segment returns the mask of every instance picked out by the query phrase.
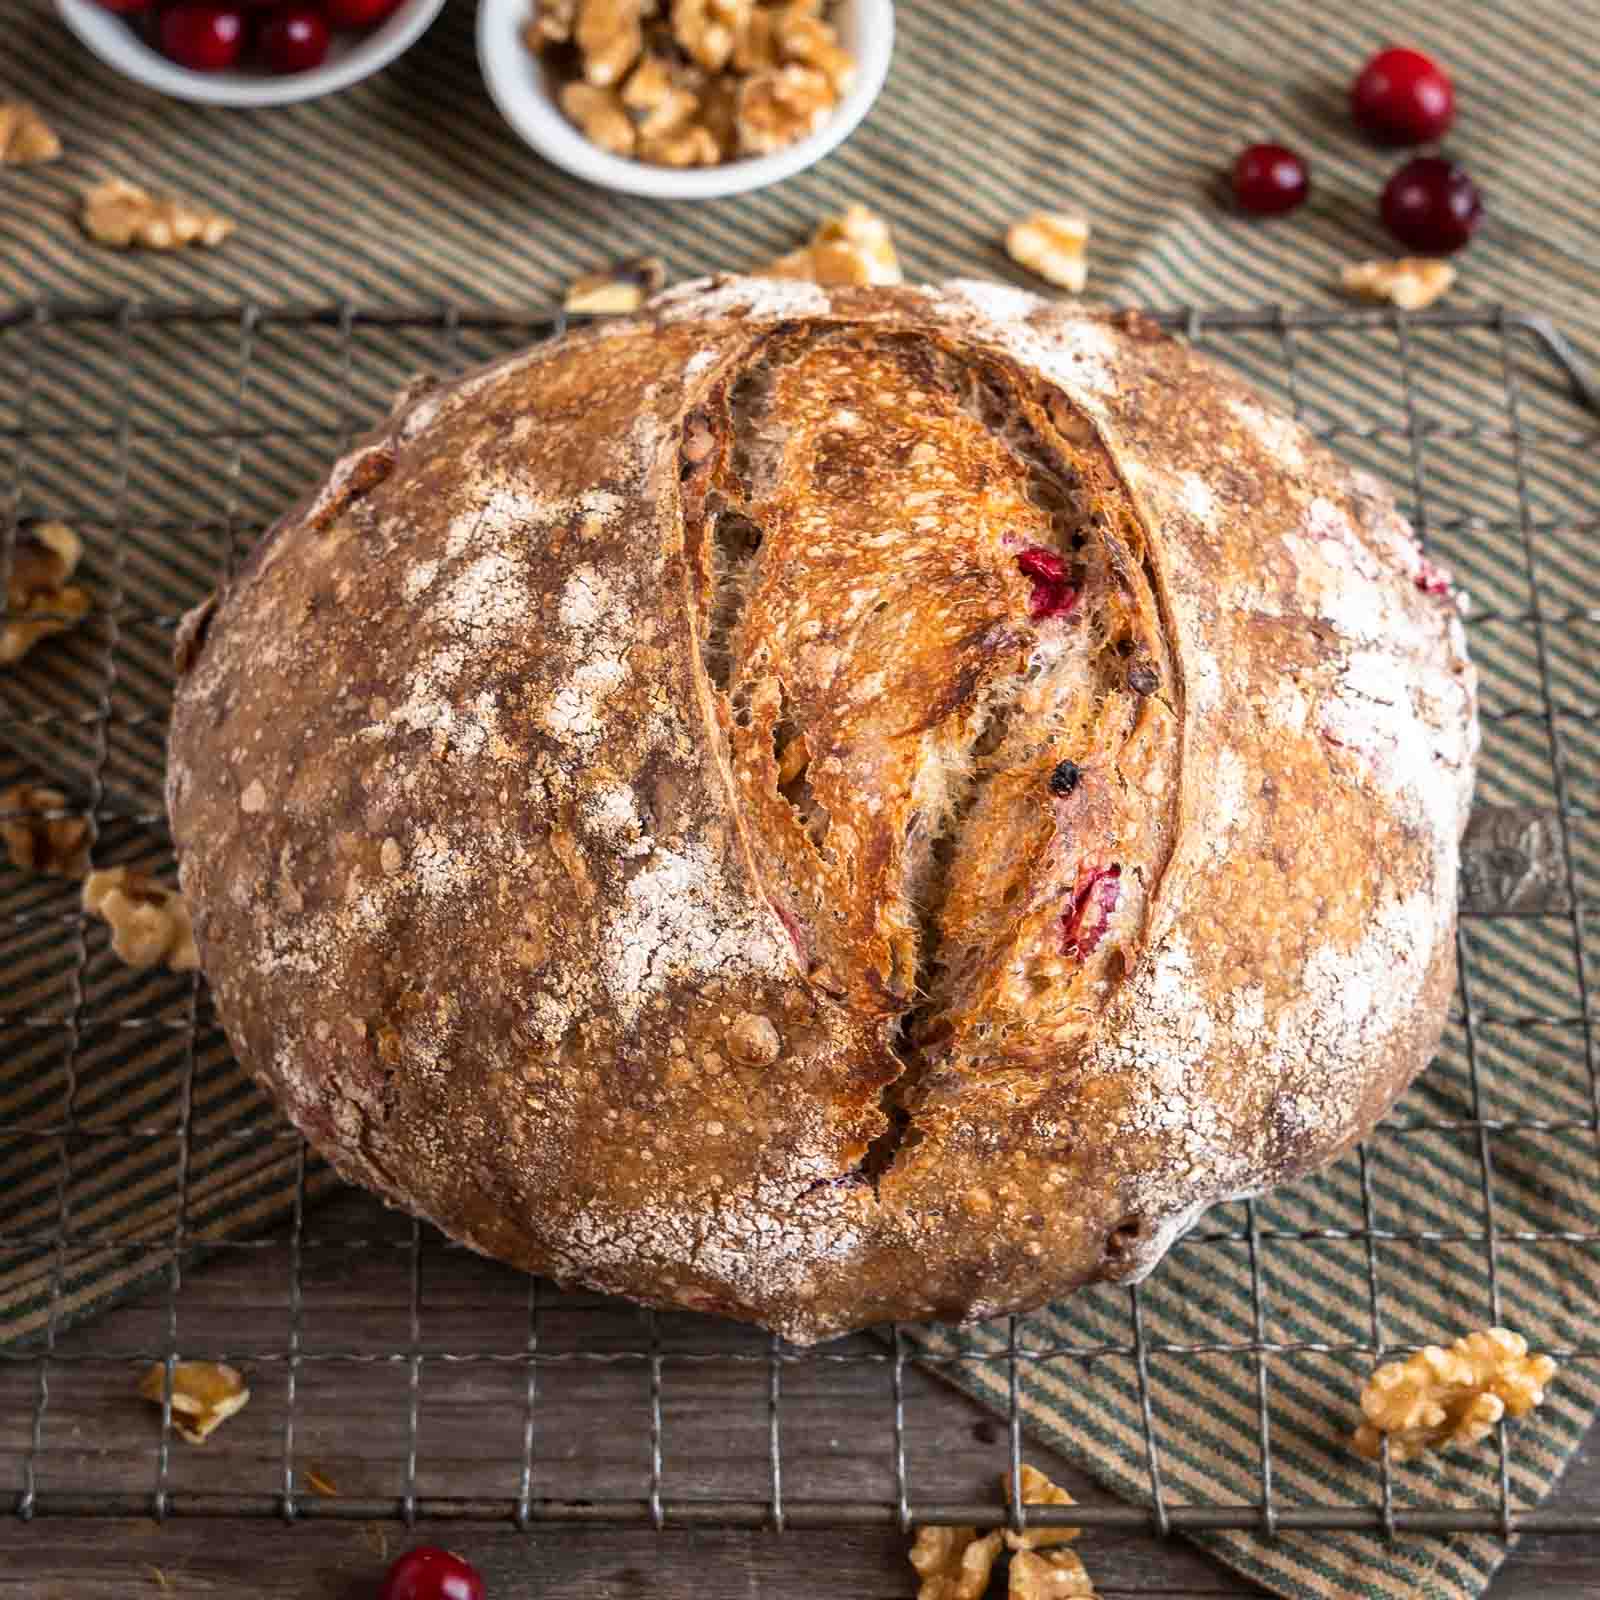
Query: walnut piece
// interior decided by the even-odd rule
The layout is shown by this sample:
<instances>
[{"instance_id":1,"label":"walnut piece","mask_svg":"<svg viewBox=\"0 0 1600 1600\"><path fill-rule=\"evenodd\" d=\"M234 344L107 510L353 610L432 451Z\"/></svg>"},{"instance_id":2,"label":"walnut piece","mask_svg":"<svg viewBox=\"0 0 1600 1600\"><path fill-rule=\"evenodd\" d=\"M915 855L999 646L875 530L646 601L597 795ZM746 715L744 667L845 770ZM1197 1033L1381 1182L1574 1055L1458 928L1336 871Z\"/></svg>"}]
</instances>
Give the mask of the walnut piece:
<instances>
[{"instance_id":1,"label":"walnut piece","mask_svg":"<svg viewBox=\"0 0 1600 1600\"><path fill-rule=\"evenodd\" d=\"M813 67L824 74L836 96L844 96L854 83L856 68L854 58L840 45L834 27L812 14L809 8L790 6L779 12L774 25L775 42L781 60Z\"/></svg>"},{"instance_id":2,"label":"walnut piece","mask_svg":"<svg viewBox=\"0 0 1600 1600\"><path fill-rule=\"evenodd\" d=\"M643 47L642 0L579 0L573 33L582 57L584 78L590 85L603 88L618 85L639 56Z\"/></svg>"},{"instance_id":3,"label":"walnut piece","mask_svg":"<svg viewBox=\"0 0 1600 1600\"><path fill-rule=\"evenodd\" d=\"M128 965L141 970L163 962L173 972L193 971L200 965L188 909L181 895L147 874L126 866L89 873L83 884L82 902L85 911L104 920L112 930L112 950Z\"/></svg>"},{"instance_id":4,"label":"walnut piece","mask_svg":"<svg viewBox=\"0 0 1600 1600\"><path fill-rule=\"evenodd\" d=\"M1072 293L1082 293L1087 281L1088 263L1086 249L1091 227L1087 220L1075 214L1036 212L1013 224L1008 230L1005 241L1007 252L1016 263L1047 281Z\"/></svg>"},{"instance_id":5,"label":"walnut piece","mask_svg":"<svg viewBox=\"0 0 1600 1600\"><path fill-rule=\"evenodd\" d=\"M663 261L654 257L639 257L613 264L606 270L585 275L574 281L565 294L564 308L571 313L602 315L628 314L636 311L664 285L666 275Z\"/></svg>"},{"instance_id":6,"label":"walnut piece","mask_svg":"<svg viewBox=\"0 0 1600 1600\"><path fill-rule=\"evenodd\" d=\"M1053 1549L1042 1554L1028 1549L1018 1549L1012 1556L1008 1578L1008 1595L1011 1600L1095 1600L1095 1593L1087 1571L1078 1555L1070 1549Z\"/></svg>"},{"instance_id":7,"label":"walnut piece","mask_svg":"<svg viewBox=\"0 0 1600 1600\"><path fill-rule=\"evenodd\" d=\"M189 1443L200 1445L226 1420L241 1411L250 1399L250 1392L238 1370L227 1364L202 1361L179 1361L173 1365L171 1385L171 1412L174 1429ZM145 1371L138 1384L138 1394L157 1405L163 1405L167 1390L166 1365L156 1362Z\"/></svg>"},{"instance_id":8,"label":"walnut piece","mask_svg":"<svg viewBox=\"0 0 1600 1600\"><path fill-rule=\"evenodd\" d=\"M1459 1337L1449 1349L1430 1345L1406 1360L1387 1363L1377 1369L1361 1393L1360 1405L1366 1419L1356 1430L1352 1443L1358 1454L1377 1460L1387 1437L1391 1460L1410 1461L1431 1448L1478 1443L1506 1416L1521 1417L1540 1404L1557 1367L1549 1356L1530 1356L1525 1338L1504 1328L1490 1328Z\"/></svg>"},{"instance_id":9,"label":"walnut piece","mask_svg":"<svg viewBox=\"0 0 1600 1600\"><path fill-rule=\"evenodd\" d=\"M669 63L659 56L646 55L633 70L622 89L620 98L635 124L638 139L642 142L658 139L682 129L694 119L699 109L699 97L691 89L676 81Z\"/></svg>"},{"instance_id":10,"label":"walnut piece","mask_svg":"<svg viewBox=\"0 0 1600 1600\"><path fill-rule=\"evenodd\" d=\"M823 220L808 246L782 256L759 270L763 275L791 279L802 279L828 285L855 285L899 284L904 281L888 224L860 204L852 204L842 215Z\"/></svg>"},{"instance_id":11,"label":"walnut piece","mask_svg":"<svg viewBox=\"0 0 1600 1600\"><path fill-rule=\"evenodd\" d=\"M120 248L142 247L159 250L171 250L192 244L211 247L221 244L234 230L232 221L218 213L179 199L156 197L136 185L114 177L85 192L79 217L86 233L98 243Z\"/></svg>"},{"instance_id":12,"label":"walnut piece","mask_svg":"<svg viewBox=\"0 0 1600 1600\"><path fill-rule=\"evenodd\" d=\"M918 1530L909 1558L922 1579L918 1600L977 1600L985 1591L1002 1545L1011 1551L1007 1591L1012 1600L1094 1600L1094 1589L1085 1567L1074 1551L1061 1547L1078 1537L1081 1530L1073 1527L1038 1529L1019 1535L997 1530L979 1538L974 1527L923 1528ZM1024 1505L1073 1505L1072 1497L1032 1466L1021 1467L1021 1489ZM1004 1474L1001 1481L1009 1504L1013 1493L1010 1474Z\"/></svg>"},{"instance_id":13,"label":"walnut piece","mask_svg":"<svg viewBox=\"0 0 1600 1600\"><path fill-rule=\"evenodd\" d=\"M752 0L673 0L671 13L673 37L693 61L710 72L718 72L728 64L738 38L748 27L755 8Z\"/></svg>"},{"instance_id":14,"label":"walnut piece","mask_svg":"<svg viewBox=\"0 0 1600 1600\"><path fill-rule=\"evenodd\" d=\"M561 109L592 143L614 154L628 156L634 152L636 141L634 125L616 91L593 86L580 80L564 84L558 96Z\"/></svg>"},{"instance_id":15,"label":"walnut piece","mask_svg":"<svg viewBox=\"0 0 1600 1600\"><path fill-rule=\"evenodd\" d=\"M536 0L534 12L524 31L524 41L536 52L551 45L568 43L572 38L578 9L578 0Z\"/></svg>"},{"instance_id":16,"label":"walnut piece","mask_svg":"<svg viewBox=\"0 0 1600 1600\"><path fill-rule=\"evenodd\" d=\"M797 63L790 63L750 76L743 81L738 94L736 120L739 149L745 155L771 154L813 134L824 124L837 99L825 73Z\"/></svg>"},{"instance_id":17,"label":"walnut piece","mask_svg":"<svg viewBox=\"0 0 1600 1600\"><path fill-rule=\"evenodd\" d=\"M23 783L0 790L0 812L19 814L0 822L0 835L13 865L23 870L81 879L88 872L90 825L86 817L51 815L66 810L68 798L59 790Z\"/></svg>"},{"instance_id":18,"label":"walnut piece","mask_svg":"<svg viewBox=\"0 0 1600 1600\"><path fill-rule=\"evenodd\" d=\"M60 140L32 105L24 102L0 102L0 165L25 165L46 162L56 159L61 153Z\"/></svg>"},{"instance_id":19,"label":"walnut piece","mask_svg":"<svg viewBox=\"0 0 1600 1600\"><path fill-rule=\"evenodd\" d=\"M18 534L6 590L7 619L0 629L0 665L19 662L39 640L68 630L89 611L89 597L83 590L66 582L76 570L82 551L81 541L71 528L58 521L46 521Z\"/></svg>"},{"instance_id":20,"label":"walnut piece","mask_svg":"<svg viewBox=\"0 0 1600 1600\"><path fill-rule=\"evenodd\" d=\"M1406 257L1393 260L1376 260L1345 266L1341 272L1341 285L1345 291L1372 300L1389 302L1404 310L1420 309L1441 298L1452 286L1456 277L1455 267L1440 259Z\"/></svg>"},{"instance_id":21,"label":"walnut piece","mask_svg":"<svg viewBox=\"0 0 1600 1600\"><path fill-rule=\"evenodd\" d=\"M1001 1534L997 1531L979 1538L975 1528L969 1526L937 1527L918 1528L909 1559L921 1579L917 1600L979 1600L988 1585L992 1570L1001 1548Z\"/></svg>"},{"instance_id":22,"label":"walnut piece","mask_svg":"<svg viewBox=\"0 0 1600 1600\"><path fill-rule=\"evenodd\" d=\"M645 161L670 167L708 166L718 164L722 158L722 152L717 140L705 127L695 124L688 127L668 133L659 138L641 142L639 154Z\"/></svg>"},{"instance_id":23,"label":"walnut piece","mask_svg":"<svg viewBox=\"0 0 1600 1600\"><path fill-rule=\"evenodd\" d=\"M1061 1488L1034 1467L1023 1464L1020 1474L1023 1506L1069 1506L1076 1503L1068 1492ZM1051 1527L1028 1531L1020 1535L1007 1532L1004 1541L1011 1550L1032 1550L1069 1543L1079 1537L1081 1529L1074 1527ZM1009 1473L1002 1475L1002 1486L1008 1505L1012 1503L1013 1487L1011 1477Z\"/></svg>"}]
</instances>

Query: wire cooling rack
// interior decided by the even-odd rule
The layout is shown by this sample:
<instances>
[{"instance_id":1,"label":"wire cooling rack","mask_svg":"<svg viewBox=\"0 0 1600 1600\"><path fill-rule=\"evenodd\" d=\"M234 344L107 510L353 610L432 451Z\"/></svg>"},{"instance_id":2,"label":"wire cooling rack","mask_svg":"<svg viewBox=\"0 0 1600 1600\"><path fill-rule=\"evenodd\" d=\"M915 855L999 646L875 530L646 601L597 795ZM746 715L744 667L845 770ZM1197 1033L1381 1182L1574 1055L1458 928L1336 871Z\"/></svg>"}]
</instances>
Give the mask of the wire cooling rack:
<instances>
[{"instance_id":1,"label":"wire cooling rack","mask_svg":"<svg viewBox=\"0 0 1600 1600\"><path fill-rule=\"evenodd\" d=\"M1465 1252L1478 1321L1500 1319L1504 1252L1600 1245L1600 1220L1562 1228L1511 1226L1496 1165L1509 1141L1541 1135L1600 1152L1600 1108L1588 940L1599 868L1595 670L1600 594L1585 553L1600 529L1593 388L1571 350L1541 318L1479 308L1404 317L1384 312L1174 311L1158 319L1247 373L1342 453L1388 479L1429 546L1452 564L1474 604L1468 621L1484 682L1484 776L1465 879L1459 1007L1425 1095L1371 1143L1443 1137L1471 1151L1475 1196L1458 1228L1378 1215L1369 1149L1346 1162L1355 1208L1290 1228L1255 1201L1220 1208L1174 1250L1247 1249L1255 1293L1248 1326L1233 1340L1151 1337L1128 1290L1124 1333L1092 1345L1038 1345L1016 1321L1002 1353L919 1357L902 1329L799 1351L752 1329L561 1291L482 1261L332 1180L232 1063L199 980L127 971L78 909L76 884L0 867L0 1472L11 1474L16 1515L185 1515L805 1525L998 1521L1002 1504L971 1501L975 1464L1017 1473L1023 1447L1018 1378L1054 1363L1091 1382L1097 1361L1135 1364L1153 1505L1093 1504L1028 1519L1178 1529L1600 1530L1600 1507L1545 1510L1513 1504L1506 1435L1491 1503L1402 1502L1387 1464L1361 1503L1292 1503L1274 1488L1269 1362L1308 1352L1370 1365L1416 1346L1385 1305L1384 1279L1401 1247ZM172 627L416 370L447 371L562 331L559 315L460 309L113 304L29 304L0 312L0 578L32 523L59 517L80 533L93 613L0 677L0 782L48 784L67 798L42 815L87 817L95 862L172 872L160 795ZM1255 1363L1261 1494L1248 1503L1179 1503L1166 1490L1151 1415L1162 1406L1160 1360L1211 1353ZM1364 1260L1360 1335L1340 1345L1279 1338L1265 1283L1273 1251L1334 1243ZM249 1371L254 1400L200 1452L173 1443L171 1420L132 1396L137 1373L182 1358L229 1360ZM1010 1410L951 1439L932 1373L979 1360L1005 1364ZM1521 1040L1558 1052L1534 1107L1503 1093ZM1600 1362L1582 1327L1546 1346L1564 1362ZM1500 981L1524 948L1539 953L1533 984Z\"/></svg>"}]
</instances>

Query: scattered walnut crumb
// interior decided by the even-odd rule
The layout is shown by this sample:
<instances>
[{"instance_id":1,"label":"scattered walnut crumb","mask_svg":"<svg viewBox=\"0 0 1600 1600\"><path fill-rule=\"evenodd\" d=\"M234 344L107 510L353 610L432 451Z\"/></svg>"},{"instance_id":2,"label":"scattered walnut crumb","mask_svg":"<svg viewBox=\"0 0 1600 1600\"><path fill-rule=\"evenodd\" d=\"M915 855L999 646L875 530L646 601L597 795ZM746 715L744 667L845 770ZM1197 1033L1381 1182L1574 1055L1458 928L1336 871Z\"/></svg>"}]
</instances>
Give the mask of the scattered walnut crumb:
<instances>
[{"instance_id":1,"label":"scattered walnut crumb","mask_svg":"<svg viewBox=\"0 0 1600 1600\"><path fill-rule=\"evenodd\" d=\"M938 1527L927 1526L917 1530L909 1559L921 1579L917 1600L979 1600L988 1585L994 1564L1001 1550L1001 1535L997 1530L979 1539L975 1528L968 1526Z\"/></svg>"},{"instance_id":2,"label":"scattered walnut crumb","mask_svg":"<svg viewBox=\"0 0 1600 1600\"><path fill-rule=\"evenodd\" d=\"M235 230L232 221L218 213L180 199L156 197L136 185L114 177L85 192L80 217L84 229L95 242L119 248L142 247L167 251L192 244L210 247L219 245Z\"/></svg>"},{"instance_id":3,"label":"scattered walnut crumb","mask_svg":"<svg viewBox=\"0 0 1600 1600\"><path fill-rule=\"evenodd\" d=\"M1072 293L1082 293L1086 285L1088 268L1087 249L1090 227L1086 219L1075 214L1036 212L1015 223L1008 229L1005 240L1007 252L1016 263L1047 281Z\"/></svg>"},{"instance_id":4,"label":"scattered walnut crumb","mask_svg":"<svg viewBox=\"0 0 1600 1600\"><path fill-rule=\"evenodd\" d=\"M1372 300L1389 302L1404 310L1420 309L1440 299L1454 285L1456 270L1450 263L1439 259L1406 257L1393 260L1376 260L1348 265L1341 270L1341 285L1345 291Z\"/></svg>"},{"instance_id":5,"label":"scattered walnut crumb","mask_svg":"<svg viewBox=\"0 0 1600 1600\"><path fill-rule=\"evenodd\" d=\"M0 102L0 165L26 165L51 161L60 156L62 146L58 137L33 106L25 102Z\"/></svg>"},{"instance_id":6,"label":"scattered walnut crumb","mask_svg":"<svg viewBox=\"0 0 1600 1600\"><path fill-rule=\"evenodd\" d=\"M147 874L126 866L90 873L83 884L82 903L85 911L104 920L112 930L112 950L128 965L141 970L163 962L173 972L193 971L200 965L188 909L181 895Z\"/></svg>"},{"instance_id":7,"label":"scattered walnut crumb","mask_svg":"<svg viewBox=\"0 0 1600 1600\"><path fill-rule=\"evenodd\" d=\"M0 791L0 812L20 813L0 822L0 834L12 864L23 870L81 879L88 872L90 826L87 817L50 815L66 809L67 796L59 790L22 783Z\"/></svg>"},{"instance_id":8,"label":"scattered walnut crumb","mask_svg":"<svg viewBox=\"0 0 1600 1600\"><path fill-rule=\"evenodd\" d=\"M81 589L67 583L81 560L82 544L77 535L64 523L48 520L18 534L6 590L7 618L0 632L0 664L11 664L23 658L41 639L68 630L89 611L89 596Z\"/></svg>"},{"instance_id":9,"label":"scattered walnut crumb","mask_svg":"<svg viewBox=\"0 0 1600 1600\"><path fill-rule=\"evenodd\" d=\"M314 1467L307 1469L306 1478L307 1486L322 1497L337 1498L340 1491L331 1479Z\"/></svg>"},{"instance_id":10,"label":"scattered walnut crumb","mask_svg":"<svg viewBox=\"0 0 1600 1600\"><path fill-rule=\"evenodd\" d=\"M1504 1328L1490 1328L1458 1337L1449 1349L1430 1345L1406 1360L1387 1363L1377 1369L1361 1392L1360 1405L1366 1419L1352 1436L1355 1451L1372 1460L1379 1457L1387 1437L1391 1459L1404 1463L1435 1447L1477 1444L1506 1416L1521 1417L1540 1404L1557 1367L1549 1356L1530 1356L1525 1338Z\"/></svg>"},{"instance_id":11,"label":"scattered walnut crumb","mask_svg":"<svg viewBox=\"0 0 1600 1600\"><path fill-rule=\"evenodd\" d=\"M173 1426L188 1443L202 1444L223 1421L242 1410L251 1397L240 1373L228 1364L200 1361L178 1361L172 1369L171 1408ZM138 1394L157 1405L163 1404L167 1387L165 1363L154 1363L145 1371L138 1384Z\"/></svg>"},{"instance_id":12,"label":"scattered walnut crumb","mask_svg":"<svg viewBox=\"0 0 1600 1600\"><path fill-rule=\"evenodd\" d=\"M557 89L558 104L589 140L612 153L666 166L711 165L741 156L772 153L817 130L855 80L856 64L815 0L537 0L521 36L531 52L547 55L564 80Z\"/></svg>"},{"instance_id":13,"label":"scattered walnut crumb","mask_svg":"<svg viewBox=\"0 0 1600 1600\"><path fill-rule=\"evenodd\" d=\"M823 220L807 247L786 254L758 270L762 275L790 279L802 279L828 285L864 286L904 282L888 224L861 205L852 203L842 215Z\"/></svg>"},{"instance_id":14,"label":"scattered walnut crumb","mask_svg":"<svg viewBox=\"0 0 1600 1600\"><path fill-rule=\"evenodd\" d=\"M574 281L565 294L564 307L570 313L601 315L629 314L636 311L665 284L666 274L664 263L656 257L639 257L616 263L602 271L587 274Z\"/></svg>"}]
</instances>

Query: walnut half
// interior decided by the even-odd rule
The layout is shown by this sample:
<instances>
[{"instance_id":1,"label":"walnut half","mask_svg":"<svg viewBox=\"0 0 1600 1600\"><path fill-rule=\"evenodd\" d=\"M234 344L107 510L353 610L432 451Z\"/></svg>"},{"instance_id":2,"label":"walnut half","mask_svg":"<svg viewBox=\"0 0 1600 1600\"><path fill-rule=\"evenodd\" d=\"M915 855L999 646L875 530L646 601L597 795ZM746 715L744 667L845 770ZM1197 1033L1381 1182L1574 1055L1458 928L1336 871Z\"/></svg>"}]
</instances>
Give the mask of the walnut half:
<instances>
[{"instance_id":1,"label":"walnut half","mask_svg":"<svg viewBox=\"0 0 1600 1600\"><path fill-rule=\"evenodd\" d=\"M174 250L190 244L213 247L222 243L234 230L232 221L218 213L179 199L156 197L136 185L114 177L85 192L79 217L86 233L98 243L119 248L143 247L158 250Z\"/></svg>"},{"instance_id":2,"label":"walnut half","mask_svg":"<svg viewBox=\"0 0 1600 1600\"><path fill-rule=\"evenodd\" d=\"M90 873L83 884L82 903L85 911L104 920L112 930L112 949L127 965L141 970L163 962L173 972L194 971L200 964L188 909L180 894L145 873L124 866Z\"/></svg>"},{"instance_id":3,"label":"walnut half","mask_svg":"<svg viewBox=\"0 0 1600 1600\"><path fill-rule=\"evenodd\" d=\"M173 1365L171 1388L171 1412L174 1429L189 1443L202 1445L223 1421L243 1410L251 1396L240 1372L228 1364L202 1361L179 1361ZM143 1374L138 1385L138 1394L157 1405L163 1405L167 1389L165 1363L154 1363Z\"/></svg>"},{"instance_id":4,"label":"walnut half","mask_svg":"<svg viewBox=\"0 0 1600 1600\"><path fill-rule=\"evenodd\" d=\"M15 813L0 823L0 837L13 864L23 870L81 879L88 871L90 826L87 817L54 815L67 809L67 797L59 790L22 783L0 791L0 812Z\"/></svg>"},{"instance_id":5,"label":"walnut half","mask_svg":"<svg viewBox=\"0 0 1600 1600\"><path fill-rule=\"evenodd\" d=\"M1502 1327L1462 1335L1449 1349L1429 1345L1406 1360L1380 1365L1361 1393L1360 1402L1365 1418L1351 1440L1357 1453L1377 1460L1387 1437L1391 1459L1406 1463L1431 1448L1478 1443L1506 1416L1521 1417L1540 1404L1557 1367L1549 1356L1530 1356L1525 1338Z\"/></svg>"},{"instance_id":6,"label":"walnut half","mask_svg":"<svg viewBox=\"0 0 1600 1600\"><path fill-rule=\"evenodd\" d=\"M46 521L22 532L17 539L6 589L7 618L0 630L0 664L10 665L23 658L41 639L68 630L88 612L90 601L85 591L66 582L76 570L82 551L81 541L71 528L58 521Z\"/></svg>"}]
</instances>

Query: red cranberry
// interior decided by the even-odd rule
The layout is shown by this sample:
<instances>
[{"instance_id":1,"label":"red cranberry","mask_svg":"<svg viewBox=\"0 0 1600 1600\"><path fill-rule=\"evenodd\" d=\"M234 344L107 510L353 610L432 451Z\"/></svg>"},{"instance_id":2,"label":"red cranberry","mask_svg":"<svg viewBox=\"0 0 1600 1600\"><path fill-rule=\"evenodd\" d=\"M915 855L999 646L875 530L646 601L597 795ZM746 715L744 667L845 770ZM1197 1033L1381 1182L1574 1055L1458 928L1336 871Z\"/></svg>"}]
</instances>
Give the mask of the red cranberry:
<instances>
[{"instance_id":1,"label":"red cranberry","mask_svg":"<svg viewBox=\"0 0 1600 1600\"><path fill-rule=\"evenodd\" d=\"M1096 949L1120 900L1120 863L1103 868L1080 868L1070 909L1062 916L1063 954L1085 960Z\"/></svg>"},{"instance_id":2,"label":"red cranberry","mask_svg":"<svg viewBox=\"0 0 1600 1600\"><path fill-rule=\"evenodd\" d=\"M1287 148L1272 144L1257 144L1246 148L1237 159L1232 174L1233 191L1239 207L1246 212L1258 215L1274 215L1290 211L1303 203L1309 192L1309 172L1303 160Z\"/></svg>"},{"instance_id":3,"label":"red cranberry","mask_svg":"<svg viewBox=\"0 0 1600 1600\"><path fill-rule=\"evenodd\" d=\"M1029 616L1036 621L1069 613L1077 603L1078 593L1071 583L1068 565L1059 554L1042 546L1030 546L1017 556L1018 568L1031 580L1033 585L1029 600Z\"/></svg>"},{"instance_id":4,"label":"red cranberry","mask_svg":"<svg viewBox=\"0 0 1600 1600\"><path fill-rule=\"evenodd\" d=\"M399 0L327 0L324 8L329 20L335 27L349 29L369 27L385 19L399 5Z\"/></svg>"},{"instance_id":5,"label":"red cranberry","mask_svg":"<svg viewBox=\"0 0 1600 1600\"><path fill-rule=\"evenodd\" d=\"M185 0L164 10L159 18L158 35L161 50L172 60L189 69L204 72L225 70L235 65L242 49L244 31L242 15L236 5L213 3L208 0Z\"/></svg>"},{"instance_id":6,"label":"red cranberry","mask_svg":"<svg viewBox=\"0 0 1600 1600\"><path fill-rule=\"evenodd\" d=\"M1479 225L1483 208L1478 189L1462 167L1441 157L1420 157L1409 162L1393 175L1382 192L1379 212L1386 227L1403 244L1416 251L1434 254L1450 253L1466 245Z\"/></svg>"},{"instance_id":7,"label":"red cranberry","mask_svg":"<svg viewBox=\"0 0 1600 1600\"><path fill-rule=\"evenodd\" d=\"M1440 139L1451 123L1454 111L1453 87L1447 74L1424 53L1406 48L1388 48L1371 57L1351 87L1351 109L1354 122L1375 141L1391 145L1418 144Z\"/></svg>"},{"instance_id":8,"label":"red cranberry","mask_svg":"<svg viewBox=\"0 0 1600 1600\"><path fill-rule=\"evenodd\" d=\"M422 1546L414 1549L399 1557L387 1570L377 1600L484 1600L485 1590L482 1578L474 1568L459 1556L437 1547Z\"/></svg>"},{"instance_id":9,"label":"red cranberry","mask_svg":"<svg viewBox=\"0 0 1600 1600\"><path fill-rule=\"evenodd\" d=\"M306 4L291 4L269 15L262 26L258 38L258 49L263 63L269 71L280 74L291 74L305 71L320 65L326 56L330 41L329 25L322 12Z\"/></svg>"}]
</instances>

